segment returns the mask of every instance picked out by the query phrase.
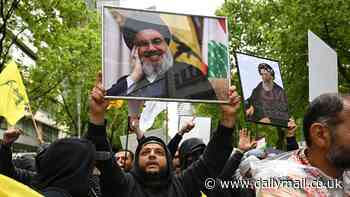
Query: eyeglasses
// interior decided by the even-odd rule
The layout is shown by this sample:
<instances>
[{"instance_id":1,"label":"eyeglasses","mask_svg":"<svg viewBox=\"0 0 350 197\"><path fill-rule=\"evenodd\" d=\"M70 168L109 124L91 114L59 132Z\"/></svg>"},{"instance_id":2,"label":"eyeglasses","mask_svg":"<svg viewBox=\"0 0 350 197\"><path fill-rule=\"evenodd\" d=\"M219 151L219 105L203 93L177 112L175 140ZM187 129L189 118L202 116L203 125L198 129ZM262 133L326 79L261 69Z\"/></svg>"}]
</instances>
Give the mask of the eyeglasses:
<instances>
[{"instance_id":1,"label":"eyeglasses","mask_svg":"<svg viewBox=\"0 0 350 197\"><path fill-rule=\"evenodd\" d=\"M158 37L159 38L155 38L151 40L141 40L143 41L136 42L136 46L141 47L147 47L151 44L157 46L158 46L162 44L164 40L163 39Z\"/></svg>"}]
</instances>

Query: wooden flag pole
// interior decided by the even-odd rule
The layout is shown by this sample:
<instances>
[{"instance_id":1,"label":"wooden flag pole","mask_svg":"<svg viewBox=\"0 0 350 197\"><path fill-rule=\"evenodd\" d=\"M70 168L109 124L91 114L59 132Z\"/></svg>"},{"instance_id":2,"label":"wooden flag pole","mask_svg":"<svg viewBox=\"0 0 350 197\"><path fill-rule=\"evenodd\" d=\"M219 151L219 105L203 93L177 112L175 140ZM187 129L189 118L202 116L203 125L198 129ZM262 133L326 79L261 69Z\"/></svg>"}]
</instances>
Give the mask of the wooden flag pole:
<instances>
[{"instance_id":1,"label":"wooden flag pole","mask_svg":"<svg viewBox=\"0 0 350 197\"><path fill-rule=\"evenodd\" d=\"M168 101L166 104L166 113L165 117L166 115L166 119L165 134L165 140L167 144L169 140L168 137Z\"/></svg>"},{"instance_id":2,"label":"wooden flag pole","mask_svg":"<svg viewBox=\"0 0 350 197\"><path fill-rule=\"evenodd\" d=\"M34 118L33 111L32 113L31 107L28 101L28 106L29 112L31 115L33 123L36 133L38 142L40 143L38 144L43 144L44 142L42 135L42 133L40 132L38 127Z\"/></svg>"}]
</instances>

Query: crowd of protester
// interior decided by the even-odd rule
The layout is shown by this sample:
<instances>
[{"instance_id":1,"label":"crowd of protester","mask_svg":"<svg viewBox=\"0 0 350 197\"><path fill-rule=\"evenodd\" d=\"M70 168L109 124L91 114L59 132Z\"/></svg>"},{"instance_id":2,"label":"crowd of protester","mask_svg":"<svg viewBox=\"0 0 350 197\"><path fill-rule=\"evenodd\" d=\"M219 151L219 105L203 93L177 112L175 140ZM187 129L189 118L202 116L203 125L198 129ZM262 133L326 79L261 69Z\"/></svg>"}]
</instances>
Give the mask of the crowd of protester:
<instances>
[{"instance_id":1,"label":"crowd of protester","mask_svg":"<svg viewBox=\"0 0 350 197\"><path fill-rule=\"evenodd\" d=\"M109 101L104 99L106 92L101 85L101 77L98 76L96 84L91 93L88 131L83 139L71 138L60 139L49 145L45 144L40 148L35 157L12 158L11 146L23 132L19 129L11 128L4 133L0 149L0 173L29 187L36 193L29 193L33 196L62 197L116 197L120 196L141 197L220 196L228 197L247 196L350 196L350 174L348 170L350 166L350 97L337 94L323 94L312 101L306 110L302 127L307 146L299 147L296 138L297 127L293 119L289 121L286 135L287 151L257 148L257 143L247 129L240 129L237 147L232 145L237 115L240 105L240 97L233 86L229 90L229 104L221 104L221 119L208 144L197 138L192 138L182 141L183 135L191 131L196 124L192 121L187 122L167 144L160 138L153 136L148 136L139 129L138 122L133 122L133 131L137 134L138 144L135 152L125 149L113 151L107 137L106 130L105 112ZM270 178L293 183L304 178L307 183L314 181L320 181L323 187L312 187L308 185L299 186L286 184L278 187L265 187L252 184L245 188L242 181L246 180L252 183L260 179L268 180ZM223 181L239 182L238 187L222 187ZM208 187L207 180L212 180L215 187Z\"/></svg>"}]
</instances>

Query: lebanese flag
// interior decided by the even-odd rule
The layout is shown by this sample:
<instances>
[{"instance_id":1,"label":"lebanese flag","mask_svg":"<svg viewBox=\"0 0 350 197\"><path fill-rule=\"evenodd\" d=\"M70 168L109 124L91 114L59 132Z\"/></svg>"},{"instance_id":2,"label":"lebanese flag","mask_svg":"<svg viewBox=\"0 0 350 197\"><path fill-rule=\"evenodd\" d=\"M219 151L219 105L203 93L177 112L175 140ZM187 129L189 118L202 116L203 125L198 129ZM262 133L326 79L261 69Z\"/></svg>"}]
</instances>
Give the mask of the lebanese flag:
<instances>
[{"instance_id":1,"label":"lebanese flag","mask_svg":"<svg viewBox=\"0 0 350 197\"><path fill-rule=\"evenodd\" d=\"M226 78L227 73L229 69L228 56L228 35L226 27L226 20L223 18L204 18L203 25L203 31L202 52L203 62L208 68L208 78Z\"/></svg>"}]
</instances>

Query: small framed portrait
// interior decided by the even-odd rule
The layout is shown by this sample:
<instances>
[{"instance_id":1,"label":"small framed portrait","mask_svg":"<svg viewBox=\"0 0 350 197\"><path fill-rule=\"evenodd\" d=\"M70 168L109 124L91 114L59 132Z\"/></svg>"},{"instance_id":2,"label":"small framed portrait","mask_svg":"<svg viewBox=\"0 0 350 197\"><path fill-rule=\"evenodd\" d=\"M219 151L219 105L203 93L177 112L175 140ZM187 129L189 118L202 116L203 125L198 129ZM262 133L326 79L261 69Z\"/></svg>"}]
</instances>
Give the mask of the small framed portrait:
<instances>
[{"instance_id":1,"label":"small framed portrait","mask_svg":"<svg viewBox=\"0 0 350 197\"><path fill-rule=\"evenodd\" d=\"M164 101L195 102L228 103L228 90L231 78L230 74L231 67L229 63L227 19L223 17L214 17L187 15L152 11L121 8L103 5L102 10L102 45L103 85L107 92L106 98L111 99L155 100Z\"/></svg>"},{"instance_id":2,"label":"small framed portrait","mask_svg":"<svg viewBox=\"0 0 350 197\"><path fill-rule=\"evenodd\" d=\"M246 120L263 124L269 124L281 127L287 127L289 118L287 97L285 93L278 61L254 56L237 52L236 55L236 63L240 78L244 101L244 109Z\"/></svg>"}]
</instances>

